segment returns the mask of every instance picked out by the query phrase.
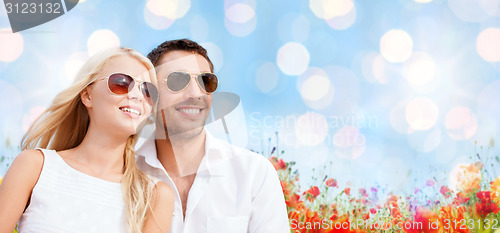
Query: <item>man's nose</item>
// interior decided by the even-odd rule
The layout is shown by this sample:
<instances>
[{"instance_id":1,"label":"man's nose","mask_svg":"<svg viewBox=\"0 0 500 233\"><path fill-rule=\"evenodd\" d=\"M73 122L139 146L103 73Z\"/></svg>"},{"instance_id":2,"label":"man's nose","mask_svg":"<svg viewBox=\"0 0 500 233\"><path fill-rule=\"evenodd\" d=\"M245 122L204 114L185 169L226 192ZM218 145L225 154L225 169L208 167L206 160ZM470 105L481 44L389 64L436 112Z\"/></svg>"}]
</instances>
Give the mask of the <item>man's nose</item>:
<instances>
[{"instance_id":1,"label":"man's nose","mask_svg":"<svg viewBox=\"0 0 500 233\"><path fill-rule=\"evenodd\" d=\"M205 94L198 84L197 81L197 76L193 75L191 75L191 79L188 85L184 91L184 95L189 98L196 98L201 96L204 94Z\"/></svg>"}]
</instances>

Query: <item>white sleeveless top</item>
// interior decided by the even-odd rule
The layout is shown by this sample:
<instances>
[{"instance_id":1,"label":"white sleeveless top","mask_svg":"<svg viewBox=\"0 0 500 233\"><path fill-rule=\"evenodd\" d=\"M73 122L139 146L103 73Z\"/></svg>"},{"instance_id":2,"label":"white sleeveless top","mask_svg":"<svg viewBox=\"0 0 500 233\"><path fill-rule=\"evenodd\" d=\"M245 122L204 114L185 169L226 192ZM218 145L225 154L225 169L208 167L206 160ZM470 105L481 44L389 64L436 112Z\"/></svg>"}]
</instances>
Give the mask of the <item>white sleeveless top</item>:
<instances>
[{"instance_id":1,"label":"white sleeveless top","mask_svg":"<svg viewBox=\"0 0 500 233\"><path fill-rule=\"evenodd\" d=\"M38 181L32 191L30 204L19 221L18 229L19 233L30 233L34 232L39 233L61 233L124 232L128 232L124 213L125 207L121 184L103 180L83 173L69 166L56 151L52 150L40 149L45 157L42 170L40 175Z\"/></svg>"}]
</instances>

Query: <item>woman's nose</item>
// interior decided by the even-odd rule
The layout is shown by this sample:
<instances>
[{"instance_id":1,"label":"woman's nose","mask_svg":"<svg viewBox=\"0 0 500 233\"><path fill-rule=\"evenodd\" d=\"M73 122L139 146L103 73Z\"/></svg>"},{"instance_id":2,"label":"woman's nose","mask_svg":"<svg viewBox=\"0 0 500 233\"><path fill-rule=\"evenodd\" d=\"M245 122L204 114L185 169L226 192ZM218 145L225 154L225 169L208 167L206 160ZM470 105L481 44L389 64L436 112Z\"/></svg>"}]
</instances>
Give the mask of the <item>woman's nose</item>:
<instances>
[{"instance_id":1,"label":"woman's nose","mask_svg":"<svg viewBox=\"0 0 500 233\"><path fill-rule=\"evenodd\" d=\"M137 99L142 100L142 93L139 87L139 85L136 81L134 85L132 88L129 92L128 95L129 99Z\"/></svg>"}]
</instances>

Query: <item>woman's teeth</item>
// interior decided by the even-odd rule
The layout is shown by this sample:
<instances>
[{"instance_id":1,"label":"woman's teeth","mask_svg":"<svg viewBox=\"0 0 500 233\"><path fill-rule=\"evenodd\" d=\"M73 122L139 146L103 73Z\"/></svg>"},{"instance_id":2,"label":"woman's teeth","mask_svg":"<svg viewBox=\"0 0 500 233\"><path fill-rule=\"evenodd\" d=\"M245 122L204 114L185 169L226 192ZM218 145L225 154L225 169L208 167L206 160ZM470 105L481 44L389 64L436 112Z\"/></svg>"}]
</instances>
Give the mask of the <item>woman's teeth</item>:
<instances>
[{"instance_id":1,"label":"woman's teeth","mask_svg":"<svg viewBox=\"0 0 500 233\"><path fill-rule=\"evenodd\" d=\"M140 115L140 112L134 109L129 108L125 107L119 109L125 112L134 113L132 114Z\"/></svg>"}]
</instances>

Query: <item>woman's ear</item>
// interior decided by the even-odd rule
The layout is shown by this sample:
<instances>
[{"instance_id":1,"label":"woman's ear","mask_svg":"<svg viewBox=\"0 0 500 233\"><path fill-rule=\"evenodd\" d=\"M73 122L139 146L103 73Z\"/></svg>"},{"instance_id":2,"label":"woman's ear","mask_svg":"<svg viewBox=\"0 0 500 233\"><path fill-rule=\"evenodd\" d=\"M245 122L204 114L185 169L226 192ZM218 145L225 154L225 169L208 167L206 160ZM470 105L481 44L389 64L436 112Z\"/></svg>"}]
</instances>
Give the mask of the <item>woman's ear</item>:
<instances>
[{"instance_id":1,"label":"woman's ear","mask_svg":"<svg viewBox=\"0 0 500 233\"><path fill-rule=\"evenodd\" d=\"M91 88L87 87L80 93L80 97L83 104L87 107L92 107L92 105L90 89Z\"/></svg>"}]
</instances>

